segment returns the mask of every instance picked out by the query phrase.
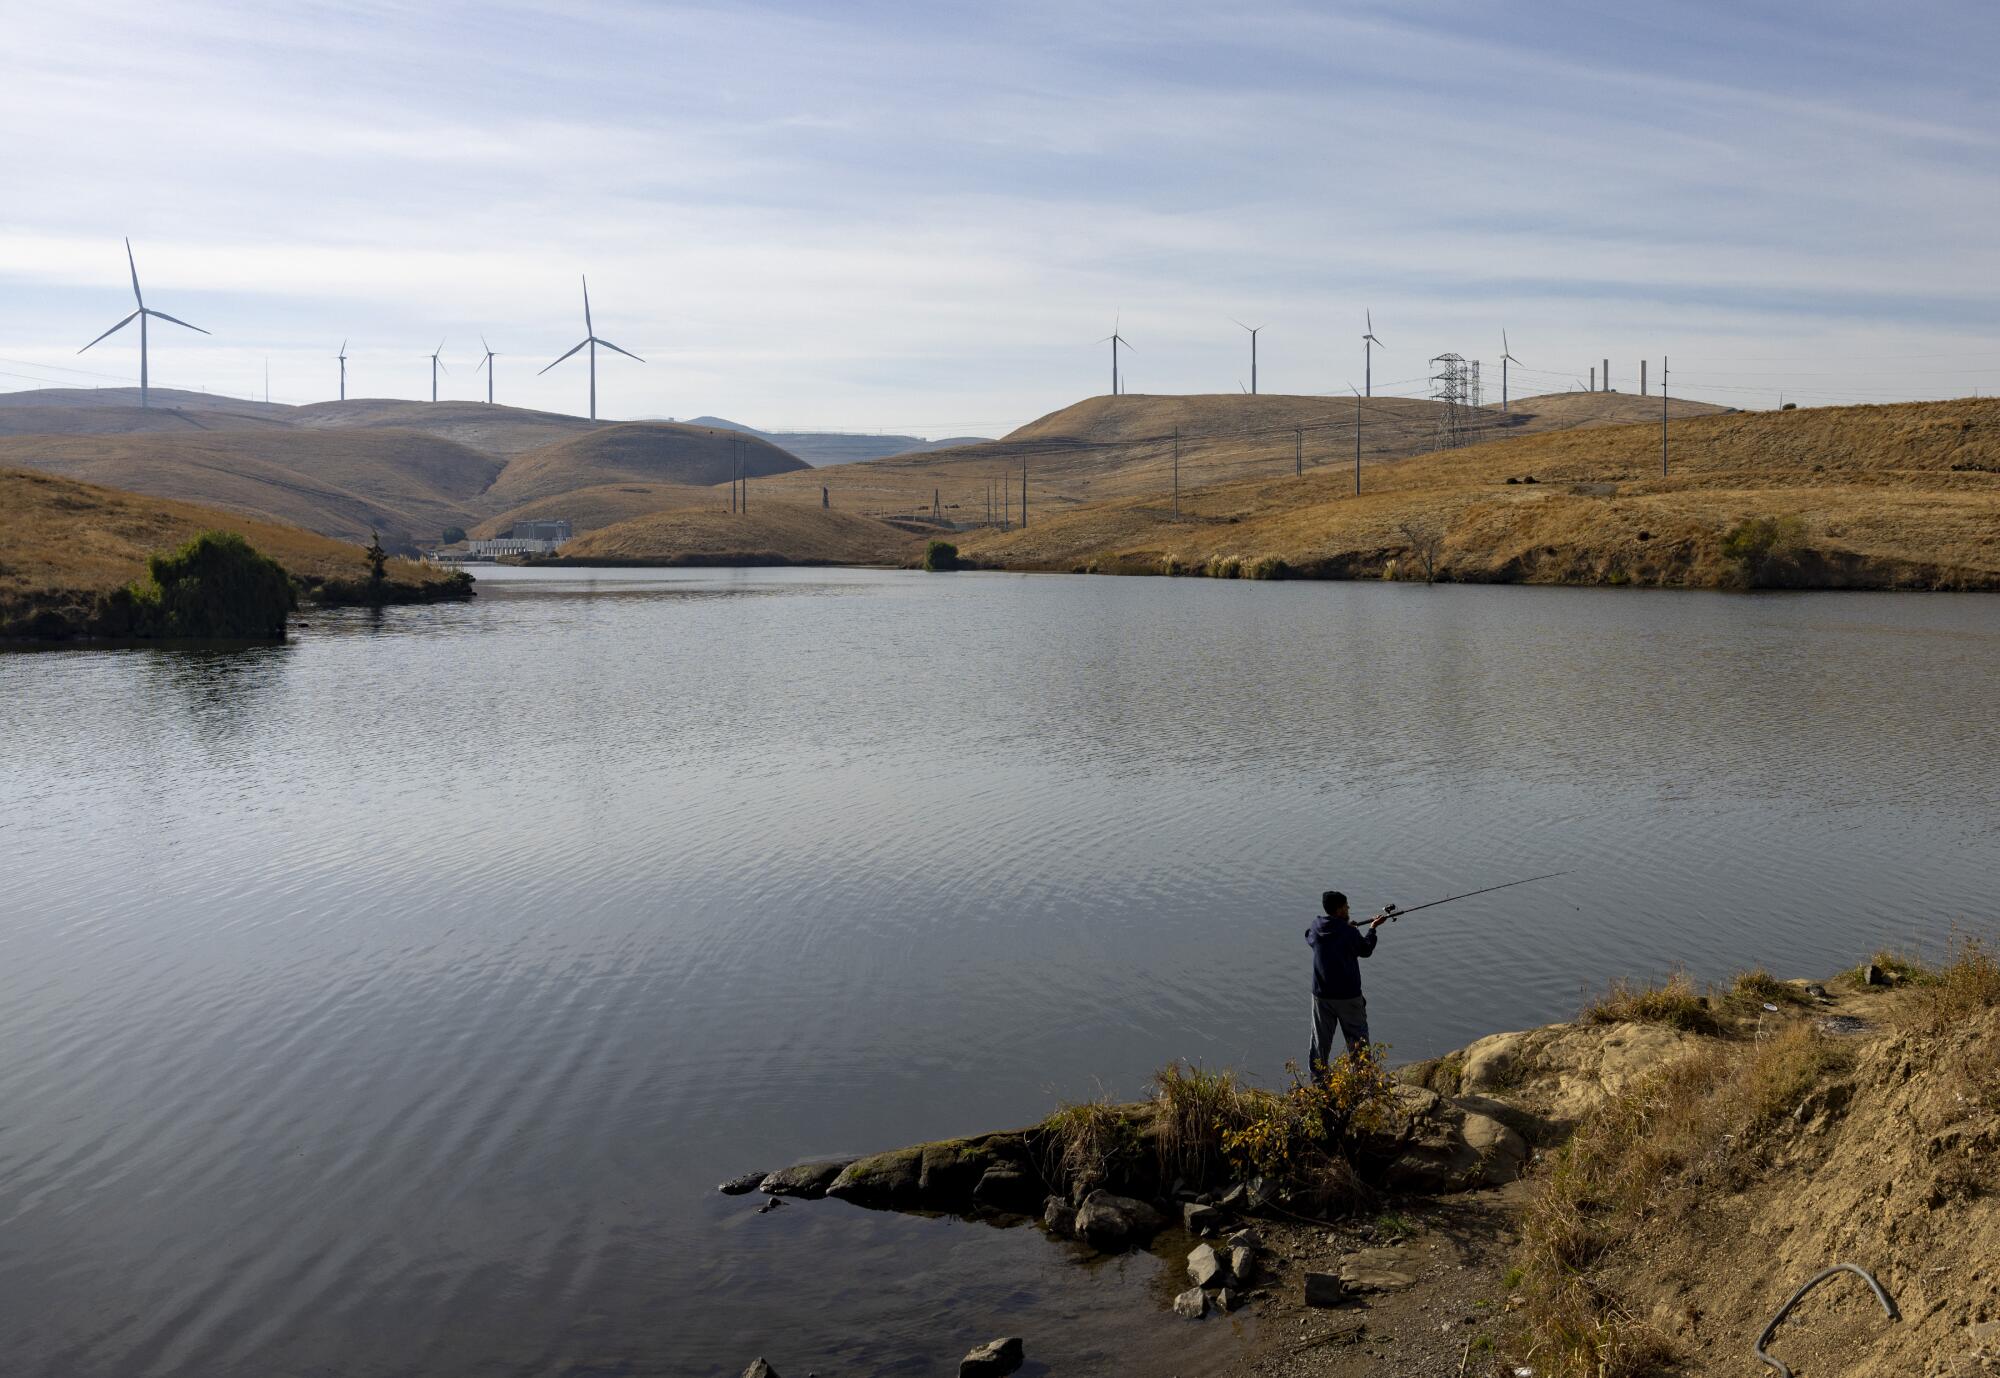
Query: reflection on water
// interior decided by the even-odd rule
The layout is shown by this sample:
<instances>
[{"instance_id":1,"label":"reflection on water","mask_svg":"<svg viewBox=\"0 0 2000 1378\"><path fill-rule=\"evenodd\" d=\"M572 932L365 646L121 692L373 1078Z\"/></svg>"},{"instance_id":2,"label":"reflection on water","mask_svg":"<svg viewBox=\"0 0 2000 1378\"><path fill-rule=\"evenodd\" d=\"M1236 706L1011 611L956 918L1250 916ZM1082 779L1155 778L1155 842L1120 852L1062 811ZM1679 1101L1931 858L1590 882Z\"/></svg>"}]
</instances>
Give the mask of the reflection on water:
<instances>
[{"instance_id":1,"label":"reflection on water","mask_svg":"<svg viewBox=\"0 0 2000 1378\"><path fill-rule=\"evenodd\" d=\"M1374 907L1565 868L1576 876L1414 916L1388 930L1368 973L1374 1020L1404 1058L1566 1013L1607 976L1684 964L1708 978L1749 962L1820 975L1882 944L1936 945L1954 920L1991 925L2000 739L1988 703L2000 662L2000 603L1976 598L1762 597L847 572L839 571L490 571L472 605L321 613L292 645L251 651L127 650L0 656L0 844L9 863L0 934L0 1267L13 1371L46 1374L732 1374L761 1351L785 1371L947 1373L971 1342L1014 1331L1054 1367L1184 1372L1231 1332L1159 1325L1151 1256L1084 1269L1037 1232L797 1204L766 1216L709 1188L735 1171L1033 1120L1058 1096L1134 1091L1169 1056L1235 1063L1271 1079L1302 1042L1304 916L1329 884Z\"/></svg>"}]
</instances>

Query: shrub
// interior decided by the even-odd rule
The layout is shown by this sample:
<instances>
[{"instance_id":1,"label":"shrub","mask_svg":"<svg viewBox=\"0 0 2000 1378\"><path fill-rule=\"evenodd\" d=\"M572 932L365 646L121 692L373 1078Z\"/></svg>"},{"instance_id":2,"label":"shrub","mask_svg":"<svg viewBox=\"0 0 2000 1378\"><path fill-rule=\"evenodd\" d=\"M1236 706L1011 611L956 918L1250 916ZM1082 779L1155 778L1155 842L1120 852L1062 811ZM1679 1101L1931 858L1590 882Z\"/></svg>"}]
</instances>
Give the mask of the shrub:
<instances>
[{"instance_id":1,"label":"shrub","mask_svg":"<svg viewBox=\"0 0 2000 1378\"><path fill-rule=\"evenodd\" d=\"M1241 1127L1252 1117L1255 1093L1239 1087L1231 1071L1214 1072L1176 1061L1156 1071L1151 1102L1156 1150L1164 1177L1181 1176L1194 1183L1210 1182L1225 1160L1224 1137Z\"/></svg>"},{"instance_id":2,"label":"shrub","mask_svg":"<svg viewBox=\"0 0 2000 1378\"><path fill-rule=\"evenodd\" d=\"M448 545L464 542L467 538L466 531L461 527L452 526L444 528L441 538L443 543Z\"/></svg>"},{"instance_id":3,"label":"shrub","mask_svg":"<svg viewBox=\"0 0 2000 1378\"><path fill-rule=\"evenodd\" d=\"M175 552L154 554L149 560L149 582L131 587L132 631L138 636L231 639L282 639L287 615L296 607L296 591L282 566L256 551L237 533L213 531L200 533Z\"/></svg>"},{"instance_id":4,"label":"shrub","mask_svg":"<svg viewBox=\"0 0 2000 1378\"><path fill-rule=\"evenodd\" d=\"M1290 567L1285 559L1279 556L1266 556L1258 558L1249 568L1248 577L1259 580L1281 580L1287 578L1290 572Z\"/></svg>"},{"instance_id":5,"label":"shrub","mask_svg":"<svg viewBox=\"0 0 2000 1378\"><path fill-rule=\"evenodd\" d=\"M1613 982L1604 995L1591 1002L1581 1013L1581 1022L1592 1024L1631 1022L1663 1024L1692 1033L1715 1035L1724 1031L1707 998L1696 992L1685 971L1676 970L1663 985L1640 985L1621 978Z\"/></svg>"},{"instance_id":6,"label":"shrub","mask_svg":"<svg viewBox=\"0 0 2000 1378\"><path fill-rule=\"evenodd\" d=\"M1387 1046L1377 1044L1360 1053L1339 1058L1327 1068L1324 1079L1308 1079L1294 1063L1286 1066L1292 1082L1286 1093L1251 1092L1240 1125L1221 1134L1222 1149L1238 1173L1284 1183L1298 1200L1330 1209L1350 1209L1366 1200L1368 1193L1347 1156L1347 1143L1354 1130L1379 1128L1387 1123L1394 1101L1395 1082L1383 1068Z\"/></svg>"},{"instance_id":7,"label":"shrub","mask_svg":"<svg viewBox=\"0 0 2000 1378\"><path fill-rule=\"evenodd\" d=\"M1736 583L1754 588L1768 581L1782 562L1793 558L1804 541L1804 524L1795 516L1747 518L1725 532L1720 548L1721 557L1735 566Z\"/></svg>"},{"instance_id":8,"label":"shrub","mask_svg":"<svg viewBox=\"0 0 2000 1378\"><path fill-rule=\"evenodd\" d=\"M1234 579L1240 577L1242 570L1241 557L1216 555L1211 557L1206 566L1206 575L1211 578Z\"/></svg>"},{"instance_id":9,"label":"shrub","mask_svg":"<svg viewBox=\"0 0 2000 1378\"><path fill-rule=\"evenodd\" d=\"M940 540L931 540L927 546L923 561L924 570L932 572L950 572L961 568L959 553L954 544Z\"/></svg>"},{"instance_id":10,"label":"shrub","mask_svg":"<svg viewBox=\"0 0 2000 1378\"><path fill-rule=\"evenodd\" d=\"M1799 1006L1810 1005L1810 998L1798 987L1776 978L1760 967L1739 973L1731 984L1734 995L1759 1004L1768 1003Z\"/></svg>"}]
</instances>

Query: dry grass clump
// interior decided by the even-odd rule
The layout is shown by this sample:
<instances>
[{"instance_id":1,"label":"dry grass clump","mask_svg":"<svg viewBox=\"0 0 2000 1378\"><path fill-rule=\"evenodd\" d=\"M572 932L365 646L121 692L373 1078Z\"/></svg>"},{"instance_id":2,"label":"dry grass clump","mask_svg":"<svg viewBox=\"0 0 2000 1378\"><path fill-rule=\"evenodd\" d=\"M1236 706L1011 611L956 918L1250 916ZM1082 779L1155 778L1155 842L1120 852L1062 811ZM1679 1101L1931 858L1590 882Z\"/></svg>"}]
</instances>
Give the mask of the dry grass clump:
<instances>
[{"instance_id":1,"label":"dry grass clump","mask_svg":"<svg viewBox=\"0 0 2000 1378\"><path fill-rule=\"evenodd\" d=\"M1739 973L1732 982L1732 993L1746 1000L1760 1004L1769 1003L1781 1006L1808 1006L1812 1001L1799 986L1777 979L1760 966Z\"/></svg>"},{"instance_id":2,"label":"dry grass clump","mask_svg":"<svg viewBox=\"0 0 2000 1378\"><path fill-rule=\"evenodd\" d=\"M1519 1269L1529 1331L1528 1354L1540 1372L1591 1378L1636 1378L1671 1360L1673 1347L1592 1272L1593 1266L1649 1219L1674 1212L1695 1212L1706 1193L1739 1188L1760 1168L1769 1128L1802 1104L1822 1079L1848 1065L1850 1053L1803 1021L1758 1044L1714 1046L1674 1062L1588 1116L1539 1181L1524 1215Z\"/></svg>"},{"instance_id":3,"label":"dry grass clump","mask_svg":"<svg viewBox=\"0 0 2000 1378\"><path fill-rule=\"evenodd\" d=\"M1917 1028L1928 1035L1943 1034L2000 1006L2000 958L1977 938L1966 937L1954 943L1948 962L1932 971L1924 971L1913 981L1921 988L1921 997L1912 1009ZM1876 965L1884 965L1883 954L1877 954Z\"/></svg>"},{"instance_id":4,"label":"dry grass clump","mask_svg":"<svg viewBox=\"0 0 2000 1378\"><path fill-rule=\"evenodd\" d=\"M1224 1135L1239 1129L1257 1114L1259 1100L1271 1100L1270 1094L1239 1086L1233 1071L1213 1071L1177 1061L1156 1071L1150 1103L1155 1144L1164 1180L1179 1176L1192 1183L1209 1183L1224 1165Z\"/></svg>"},{"instance_id":5,"label":"dry grass clump","mask_svg":"<svg viewBox=\"0 0 2000 1378\"><path fill-rule=\"evenodd\" d=\"M1088 1100L1063 1103L1037 1127L1045 1148L1044 1174L1050 1181L1092 1184L1104 1182L1115 1175L1119 1167L1137 1157L1141 1147L1141 1133L1129 1107L1113 1103L1102 1095Z\"/></svg>"},{"instance_id":6,"label":"dry grass clump","mask_svg":"<svg viewBox=\"0 0 2000 1378\"><path fill-rule=\"evenodd\" d=\"M1630 1022L1662 1024L1697 1034L1716 1035L1725 1031L1708 998L1696 991L1685 970L1676 970L1664 984L1642 984L1621 978L1613 982L1605 993L1587 1005L1578 1018L1589 1025Z\"/></svg>"}]
</instances>

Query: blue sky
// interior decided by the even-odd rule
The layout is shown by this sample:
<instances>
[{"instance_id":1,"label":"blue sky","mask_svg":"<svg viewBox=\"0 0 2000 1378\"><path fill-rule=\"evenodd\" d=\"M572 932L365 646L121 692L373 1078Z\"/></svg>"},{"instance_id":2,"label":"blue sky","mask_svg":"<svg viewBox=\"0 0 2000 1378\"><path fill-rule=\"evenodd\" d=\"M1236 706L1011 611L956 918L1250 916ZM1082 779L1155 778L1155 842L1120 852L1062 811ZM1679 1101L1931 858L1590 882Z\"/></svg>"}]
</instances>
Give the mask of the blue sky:
<instances>
[{"instance_id":1,"label":"blue sky","mask_svg":"<svg viewBox=\"0 0 2000 1378\"><path fill-rule=\"evenodd\" d=\"M990 434L1109 387L1105 333L1123 323L1130 391L1229 391L1248 381L1247 340L1229 318L1263 324L1262 390L1335 394L1360 381L1362 311L1376 316L1378 391L1421 392L1432 354L1496 358L1503 326L1525 366L1516 392L1566 387L1603 356L1628 388L1640 357L1672 356L1678 390L1744 406L2000 392L2000 128L1992 78L2000 11L1972 4L1662 4L1622 14L1600 4L1208 6L1138 3L732 5L76 2L55 6L0 0L0 388L136 380L136 339L122 333L79 358L74 350L130 309L120 236L132 235L150 303L215 332L154 334L154 382L254 395L304 402L333 395L335 347L349 338L350 395L427 396L429 351L445 338L446 396L480 396L479 334L500 351L500 400L581 412L581 360L533 375L582 336L578 274L589 272L599 332L648 361L600 360L600 411L609 416L720 414L762 425Z\"/></svg>"}]
</instances>

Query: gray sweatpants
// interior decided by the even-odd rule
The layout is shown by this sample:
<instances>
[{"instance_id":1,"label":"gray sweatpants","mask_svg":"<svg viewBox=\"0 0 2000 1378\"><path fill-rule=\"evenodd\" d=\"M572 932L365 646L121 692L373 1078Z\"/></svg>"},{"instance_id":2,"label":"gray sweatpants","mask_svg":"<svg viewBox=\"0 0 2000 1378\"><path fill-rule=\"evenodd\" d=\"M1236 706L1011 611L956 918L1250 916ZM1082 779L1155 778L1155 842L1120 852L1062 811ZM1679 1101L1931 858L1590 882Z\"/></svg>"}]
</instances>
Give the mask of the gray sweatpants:
<instances>
[{"instance_id":1,"label":"gray sweatpants","mask_svg":"<svg viewBox=\"0 0 2000 1378\"><path fill-rule=\"evenodd\" d=\"M1358 996L1350 998L1313 998L1311 1067L1327 1065L1336 1026L1342 1035L1349 1053L1365 1047L1368 1041L1365 997Z\"/></svg>"}]
</instances>

